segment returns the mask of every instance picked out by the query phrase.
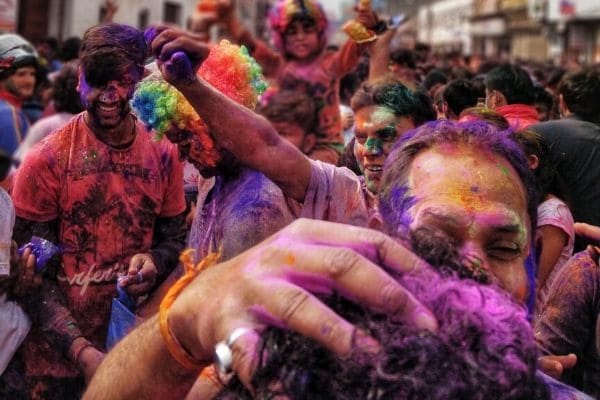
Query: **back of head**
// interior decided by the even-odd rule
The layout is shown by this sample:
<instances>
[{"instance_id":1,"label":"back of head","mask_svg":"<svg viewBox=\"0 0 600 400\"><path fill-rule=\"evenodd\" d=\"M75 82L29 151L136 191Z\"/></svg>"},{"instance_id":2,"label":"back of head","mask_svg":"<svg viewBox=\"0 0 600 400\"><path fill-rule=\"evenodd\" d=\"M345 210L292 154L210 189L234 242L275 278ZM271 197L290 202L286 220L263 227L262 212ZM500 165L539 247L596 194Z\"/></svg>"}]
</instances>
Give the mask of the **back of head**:
<instances>
[{"instance_id":1,"label":"back of head","mask_svg":"<svg viewBox=\"0 0 600 400\"><path fill-rule=\"evenodd\" d=\"M532 105L534 100L533 95L534 86L529 74L522 68L516 65L510 64L504 64L493 69L487 73L485 81L486 86L489 91L496 90L503 94L508 104L521 104Z\"/></svg>"},{"instance_id":2,"label":"back of head","mask_svg":"<svg viewBox=\"0 0 600 400\"><path fill-rule=\"evenodd\" d=\"M388 76L378 80L366 82L360 88L354 95L351 101L351 107L355 113L362 108L370 106L383 106L389 109L398 117L410 117L414 125L418 126L427 121L431 121L436 119L436 114L434 110L430 99L427 94L419 91L413 92L399 81Z\"/></svg>"},{"instance_id":3,"label":"back of head","mask_svg":"<svg viewBox=\"0 0 600 400\"><path fill-rule=\"evenodd\" d=\"M446 75L442 70L438 69L433 69L427 73L423 82L423 85L426 90L430 90L433 87L437 85L443 85L447 83L448 79Z\"/></svg>"},{"instance_id":4,"label":"back of head","mask_svg":"<svg viewBox=\"0 0 600 400\"><path fill-rule=\"evenodd\" d=\"M570 112L584 120L596 123L600 123L600 69L591 67L566 74L559 85L559 92Z\"/></svg>"},{"instance_id":5,"label":"back of head","mask_svg":"<svg viewBox=\"0 0 600 400\"><path fill-rule=\"evenodd\" d=\"M81 39L78 37L70 37L63 42L60 48L58 56L61 61L65 62L73 60L79 58L79 52L81 45Z\"/></svg>"},{"instance_id":6,"label":"back of head","mask_svg":"<svg viewBox=\"0 0 600 400\"><path fill-rule=\"evenodd\" d=\"M78 81L78 76L77 65L70 63L66 63L60 70L52 83L52 97L56 111L61 112L67 112L72 114L76 114L84 110L83 109L77 89Z\"/></svg>"},{"instance_id":7,"label":"back of head","mask_svg":"<svg viewBox=\"0 0 600 400\"><path fill-rule=\"evenodd\" d=\"M449 144L466 144L482 150L486 150L504 158L516 171L526 191L527 201L527 210L533 225L535 224L537 212L538 197L535 179L529 167L528 160L520 147L513 139L511 131L504 131L485 121L455 122L444 120L440 120L425 124L403 135L395 144L385 163L379 194L379 210L382 216L384 229L390 235L397 236L402 232L406 232L406 211L410 208L411 199L407 197L408 177L412 162L421 151L432 148Z\"/></svg>"},{"instance_id":8,"label":"back of head","mask_svg":"<svg viewBox=\"0 0 600 400\"><path fill-rule=\"evenodd\" d=\"M378 354L367 354L358 349L345 358L337 357L315 343L294 333L273 328L261 334L262 348L259 353L260 367L251 384L256 391L255 398L326 399L426 399L434 400L471 399L549 399L548 391L536 374L537 352L532 333L523 308L516 305L504 291L492 286L483 286L471 281L442 277L430 271L395 277L436 316L439 323L439 332L433 333L417 329L393 316L377 315L360 306L334 296L325 301L340 315L378 340L382 348ZM249 395L235 379L228 387L229 393L221 394L221 398L249 398Z\"/></svg>"},{"instance_id":9,"label":"back of head","mask_svg":"<svg viewBox=\"0 0 600 400\"><path fill-rule=\"evenodd\" d=\"M390 61L395 64L403 66L407 68L414 69L416 68L416 60L414 52L412 50L401 48L395 50L390 53Z\"/></svg>"},{"instance_id":10,"label":"back of head","mask_svg":"<svg viewBox=\"0 0 600 400\"><path fill-rule=\"evenodd\" d=\"M11 33L7 33L5 34L0 34L0 80L4 79L10 76L19 68L26 66L32 66L37 67L38 63L38 55L35 49L29 42L19 35Z\"/></svg>"},{"instance_id":11,"label":"back of head","mask_svg":"<svg viewBox=\"0 0 600 400\"><path fill-rule=\"evenodd\" d=\"M272 37L275 45L281 52L284 48L283 41L284 32L294 20L311 20L315 25L319 33L321 48L324 48L327 40L326 33L328 22L327 16L320 3L316 0L277 0L268 12L269 24L272 31Z\"/></svg>"},{"instance_id":12,"label":"back of head","mask_svg":"<svg viewBox=\"0 0 600 400\"><path fill-rule=\"evenodd\" d=\"M105 80L107 76L118 74L123 71L119 70L125 66L135 65L142 69L149 53L149 49L141 31L131 26L113 23L90 27L84 34L80 51L80 60L87 79L90 75L100 81ZM97 86L96 82L87 80L93 86Z\"/></svg>"},{"instance_id":13,"label":"back of head","mask_svg":"<svg viewBox=\"0 0 600 400\"><path fill-rule=\"evenodd\" d=\"M448 83L445 87L443 93L443 99L448 105L449 110L456 116L458 117L462 111L469 107L473 107L477 104L478 96L474 86L470 81L463 79L457 79Z\"/></svg>"},{"instance_id":14,"label":"back of head","mask_svg":"<svg viewBox=\"0 0 600 400\"><path fill-rule=\"evenodd\" d=\"M273 122L283 122L295 124L302 127L305 133L309 133L313 132L316 120L316 105L312 98L302 92L290 90L282 90L270 96L267 101L267 104L259 108L258 112Z\"/></svg>"}]
</instances>

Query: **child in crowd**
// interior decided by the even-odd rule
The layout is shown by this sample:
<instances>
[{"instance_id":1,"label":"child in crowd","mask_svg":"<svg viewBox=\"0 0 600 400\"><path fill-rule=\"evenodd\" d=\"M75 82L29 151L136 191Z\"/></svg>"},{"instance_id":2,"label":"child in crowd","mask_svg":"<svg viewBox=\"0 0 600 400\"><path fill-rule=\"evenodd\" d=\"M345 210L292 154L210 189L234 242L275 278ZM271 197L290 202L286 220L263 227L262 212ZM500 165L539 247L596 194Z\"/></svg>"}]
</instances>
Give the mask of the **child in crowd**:
<instances>
[{"instance_id":1,"label":"child in crowd","mask_svg":"<svg viewBox=\"0 0 600 400\"><path fill-rule=\"evenodd\" d=\"M310 154L314 148L316 143L316 138L314 131L316 112L316 108L313 100L308 96L302 92L287 90L282 90L269 97L263 106L258 109L259 113L268 119L280 135L293 144L305 154Z\"/></svg>"},{"instance_id":2,"label":"child in crowd","mask_svg":"<svg viewBox=\"0 0 600 400\"><path fill-rule=\"evenodd\" d=\"M246 46L264 69L265 76L282 90L293 90L302 92L314 99L317 104L316 144L308 155L311 158L336 164L344 147L342 132L342 123L339 110L339 88L341 78L356 66L368 43L357 43L350 39L338 51L326 50L328 21L325 12L316 0L278 0L269 13L269 21L275 46L279 52L275 51L249 33L235 15L231 1L219 1L217 7L218 21L226 23L234 40ZM380 30L386 26L379 23L370 7L357 7L357 20L367 28Z\"/></svg>"}]
</instances>

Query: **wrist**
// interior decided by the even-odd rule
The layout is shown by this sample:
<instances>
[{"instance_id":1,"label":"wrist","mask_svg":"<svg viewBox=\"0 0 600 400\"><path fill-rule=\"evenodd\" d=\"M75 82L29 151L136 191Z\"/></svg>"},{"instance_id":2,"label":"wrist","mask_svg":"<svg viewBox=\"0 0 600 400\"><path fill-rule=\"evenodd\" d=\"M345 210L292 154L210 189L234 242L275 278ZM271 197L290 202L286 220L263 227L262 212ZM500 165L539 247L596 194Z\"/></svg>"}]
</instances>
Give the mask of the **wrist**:
<instances>
[{"instance_id":1,"label":"wrist","mask_svg":"<svg viewBox=\"0 0 600 400\"><path fill-rule=\"evenodd\" d=\"M79 362L82 354L85 349L89 347L93 347L93 344L83 337L77 337L72 343L69 349L69 357L75 366L79 367Z\"/></svg>"}]
</instances>

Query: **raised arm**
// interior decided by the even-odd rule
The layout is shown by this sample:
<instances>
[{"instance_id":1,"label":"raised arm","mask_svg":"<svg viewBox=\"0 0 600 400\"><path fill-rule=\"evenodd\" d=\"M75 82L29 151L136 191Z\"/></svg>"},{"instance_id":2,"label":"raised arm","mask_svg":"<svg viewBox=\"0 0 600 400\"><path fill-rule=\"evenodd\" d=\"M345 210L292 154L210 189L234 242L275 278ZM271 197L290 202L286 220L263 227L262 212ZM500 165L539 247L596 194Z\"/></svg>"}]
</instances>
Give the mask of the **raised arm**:
<instances>
[{"instance_id":1,"label":"raised arm","mask_svg":"<svg viewBox=\"0 0 600 400\"><path fill-rule=\"evenodd\" d=\"M280 186L285 195L300 201L304 200L311 174L310 161L294 146L280 137L269 121L251 110L232 101L193 73L208 54L209 49L207 45L192 39L186 32L173 28L158 28L158 33L151 42L152 49L157 57L158 63L166 80L172 84L183 94L198 113L209 128L211 135L221 147L233 153L243 165L259 171Z\"/></svg>"}]
</instances>

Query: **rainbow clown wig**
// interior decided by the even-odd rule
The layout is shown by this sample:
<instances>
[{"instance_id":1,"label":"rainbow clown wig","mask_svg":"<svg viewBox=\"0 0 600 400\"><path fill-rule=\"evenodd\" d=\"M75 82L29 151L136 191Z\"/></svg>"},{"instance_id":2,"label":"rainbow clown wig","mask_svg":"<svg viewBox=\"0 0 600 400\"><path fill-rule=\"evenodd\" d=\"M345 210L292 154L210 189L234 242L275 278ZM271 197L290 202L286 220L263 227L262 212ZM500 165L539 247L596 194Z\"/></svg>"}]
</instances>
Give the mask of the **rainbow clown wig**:
<instances>
[{"instance_id":1,"label":"rainbow clown wig","mask_svg":"<svg viewBox=\"0 0 600 400\"><path fill-rule=\"evenodd\" d=\"M327 40L326 32L328 25L327 17L320 3L314 0L278 0L272 7L269 12L269 22L272 32L272 36L274 44L280 52L284 52L284 32L293 20L306 18L314 20L319 34L321 48L325 47Z\"/></svg>"},{"instance_id":2,"label":"rainbow clown wig","mask_svg":"<svg viewBox=\"0 0 600 400\"><path fill-rule=\"evenodd\" d=\"M202 145L202 157L208 166L216 166L219 155L214 145L214 141L208 132L208 128L184 96L174 87L166 81L156 67L155 71L138 83L131 103L138 116L148 128L156 131L156 137L159 141L167 132L188 131L197 135ZM245 47L232 44L228 40L224 40L211 49L210 53L197 72L198 76L208 82L222 93L237 102L253 110L258 102L258 97L264 92L267 86L263 78L260 67L250 55Z\"/></svg>"}]
</instances>

